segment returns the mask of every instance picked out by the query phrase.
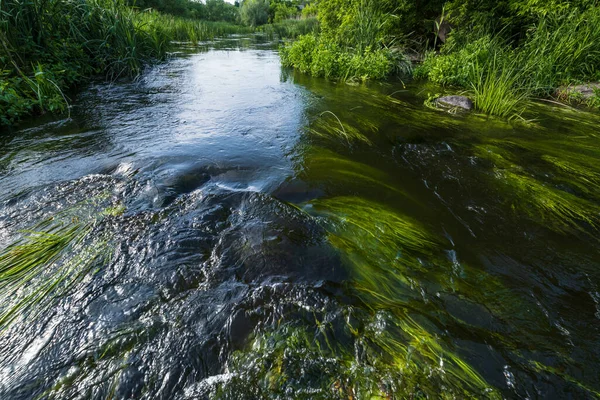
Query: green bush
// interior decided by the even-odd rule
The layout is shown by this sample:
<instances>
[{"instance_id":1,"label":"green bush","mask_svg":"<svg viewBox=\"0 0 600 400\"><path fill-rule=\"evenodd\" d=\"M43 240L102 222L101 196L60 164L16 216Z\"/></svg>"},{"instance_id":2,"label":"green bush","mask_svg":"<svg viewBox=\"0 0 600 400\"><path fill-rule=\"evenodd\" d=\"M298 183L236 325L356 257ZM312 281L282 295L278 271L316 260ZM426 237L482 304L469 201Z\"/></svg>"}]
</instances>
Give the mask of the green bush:
<instances>
[{"instance_id":1,"label":"green bush","mask_svg":"<svg viewBox=\"0 0 600 400\"><path fill-rule=\"evenodd\" d=\"M240 14L242 23L248 26L254 27L268 23L269 13L269 0L244 0L241 6Z\"/></svg>"},{"instance_id":2,"label":"green bush","mask_svg":"<svg viewBox=\"0 0 600 400\"><path fill-rule=\"evenodd\" d=\"M389 49L367 49L362 52L348 50L315 35L304 35L293 43L281 49L282 65L289 67L293 67L301 72L330 79L353 80L362 80L360 81L383 79L393 72L397 65L403 62L404 66L399 69L408 70L408 61L403 58L396 58Z\"/></svg>"},{"instance_id":3,"label":"green bush","mask_svg":"<svg viewBox=\"0 0 600 400\"><path fill-rule=\"evenodd\" d=\"M291 45L282 47L280 51L283 66L293 67L304 73L310 73L312 68L313 54L319 42L316 36L312 34L301 36Z\"/></svg>"},{"instance_id":4,"label":"green bush","mask_svg":"<svg viewBox=\"0 0 600 400\"><path fill-rule=\"evenodd\" d=\"M415 78L426 79L438 84L467 87L473 82L473 73L475 65L486 65L493 55L497 57L506 52L505 48L497 39L493 39L491 35L486 35L469 42L464 47L456 46L456 51L443 52L439 55L432 51L427 53L423 62L415 71ZM452 48L453 44L448 42L446 49Z\"/></svg>"},{"instance_id":5,"label":"green bush","mask_svg":"<svg viewBox=\"0 0 600 400\"><path fill-rule=\"evenodd\" d=\"M410 68L410 64L396 45L390 29L393 25L394 15L388 12L393 1L358 0L333 0L318 3L318 19L320 23L320 33L311 37L305 37L283 49L282 54L283 64L315 76L344 80L353 79L360 80L383 79L394 72L406 71Z\"/></svg>"}]
</instances>

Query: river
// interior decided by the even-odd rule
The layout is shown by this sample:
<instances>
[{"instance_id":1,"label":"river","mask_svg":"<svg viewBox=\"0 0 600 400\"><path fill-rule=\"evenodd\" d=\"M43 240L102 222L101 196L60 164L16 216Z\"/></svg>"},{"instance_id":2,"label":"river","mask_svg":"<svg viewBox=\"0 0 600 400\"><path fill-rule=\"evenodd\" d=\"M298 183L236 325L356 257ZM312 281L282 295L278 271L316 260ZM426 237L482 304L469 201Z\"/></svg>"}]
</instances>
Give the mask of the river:
<instances>
[{"instance_id":1,"label":"river","mask_svg":"<svg viewBox=\"0 0 600 400\"><path fill-rule=\"evenodd\" d=\"M259 36L236 36L192 48L183 46L169 61L151 68L133 82L93 83L73 98L70 118L39 118L25 123L18 131L0 135L0 273L0 399L395 398L600 398L600 114L546 104L533 104L526 121L506 121L433 109L423 103L440 88L402 81L362 84L333 83L281 69L276 45ZM17 261L26 268L7 272Z\"/></svg>"}]
</instances>

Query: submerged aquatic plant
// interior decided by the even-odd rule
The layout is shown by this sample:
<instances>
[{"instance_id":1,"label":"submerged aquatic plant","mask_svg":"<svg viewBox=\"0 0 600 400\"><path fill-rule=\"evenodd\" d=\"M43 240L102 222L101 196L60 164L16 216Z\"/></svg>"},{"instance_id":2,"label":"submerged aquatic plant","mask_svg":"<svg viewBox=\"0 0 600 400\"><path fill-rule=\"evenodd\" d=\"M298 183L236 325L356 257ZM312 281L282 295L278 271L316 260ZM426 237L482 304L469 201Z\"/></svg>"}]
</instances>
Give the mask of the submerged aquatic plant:
<instances>
[{"instance_id":1,"label":"submerged aquatic plant","mask_svg":"<svg viewBox=\"0 0 600 400\"><path fill-rule=\"evenodd\" d=\"M287 323L268 331L257 333L246 350L235 352L228 362L231 377L217 386L213 397L221 399L246 398L284 398L293 392L295 398L338 399L359 398L383 399L396 398L435 398L450 399L466 397L500 398L498 394L470 367L453 354L442 349L436 337L425 330L409 317L401 320L387 312L379 312L373 315L368 315L354 307L345 307L335 316L322 321L316 320L311 328Z\"/></svg>"},{"instance_id":2,"label":"submerged aquatic plant","mask_svg":"<svg viewBox=\"0 0 600 400\"><path fill-rule=\"evenodd\" d=\"M394 184L393 179L387 174L373 167L341 155L322 147L314 146L309 146L303 149L302 156L303 163L302 164L301 176L309 181L323 184L328 189L339 186L343 188L350 185L354 188L358 187L361 190L375 190L393 193L395 195L400 195L408 198L408 194Z\"/></svg>"},{"instance_id":3,"label":"submerged aquatic plant","mask_svg":"<svg viewBox=\"0 0 600 400\"><path fill-rule=\"evenodd\" d=\"M600 171L597 166L596 149L588 148L586 142L580 143L566 140L563 144L515 139L509 140L488 140L491 144L475 146L475 154L495 162L494 177L502 182L513 209L527 214L534 220L549 228L558 232L580 231L585 233L590 229L596 232L600 227L600 207L592 199L600 190ZM542 178L520 165L524 150L529 156L544 161L554 174ZM566 190L565 186L570 187L591 198L587 199L570 190ZM544 169L547 176L548 169Z\"/></svg>"},{"instance_id":4,"label":"submerged aquatic plant","mask_svg":"<svg viewBox=\"0 0 600 400\"><path fill-rule=\"evenodd\" d=\"M497 397L495 393L479 374L440 340L433 325L414 310L416 303L422 301L421 285L429 279L439 280L441 286L448 286L452 270L443 267L444 261L434 254L440 242L419 223L383 205L357 197L337 197L312 201L306 210L324 219L323 224L329 232L329 242L339 250L350 270L352 279L349 285L353 294L360 298L376 318L367 325L371 327L360 334L353 329L354 338L372 358L364 361L378 377L389 377L389 381L372 380L363 394L374 395L386 398L390 396L433 396L442 392L450 398L463 395ZM358 367L351 364L358 362L363 371L367 366L349 356L347 360L337 362L349 364L345 368L355 372ZM336 381L361 384L361 379L338 379ZM353 387L352 393L359 394Z\"/></svg>"},{"instance_id":5,"label":"submerged aquatic plant","mask_svg":"<svg viewBox=\"0 0 600 400\"><path fill-rule=\"evenodd\" d=\"M349 146L355 143L360 142L371 146L371 140L357 129L351 126L343 124L336 114L330 111L321 112L320 118L313 123L309 131L312 134L317 137L328 139L344 139ZM331 118L325 118L325 116L329 116Z\"/></svg>"},{"instance_id":6,"label":"submerged aquatic plant","mask_svg":"<svg viewBox=\"0 0 600 400\"><path fill-rule=\"evenodd\" d=\"M497 177L506 183L515 194L515 204L520 210L524 211L537 221L541 221L542 224L560 232L579 230L586 231L581 225L582 221L597 232L600 225L600 208L592 203L582 199L572 194L543 183L525 174L508 171L498 171Z\"/></svg>"},{"instance_id":7,"label":"submerged aquatic plant","mask_svg":"<svg viewBox=\"0 0 600 400\"><path fill-rule=\"evenodd\" d=\"M107 260L111 253L106 235L94 230L105 216L120 214L123 210L119 207L106 210L100 214L100 218L81 223L77 217L65 220L66 213L44 221L31 230L24 232L24 236L0 252L0 332L18 318L28 318L33 319L57 301L79 282L97 265Z\"/></svg>"}]
</instances>

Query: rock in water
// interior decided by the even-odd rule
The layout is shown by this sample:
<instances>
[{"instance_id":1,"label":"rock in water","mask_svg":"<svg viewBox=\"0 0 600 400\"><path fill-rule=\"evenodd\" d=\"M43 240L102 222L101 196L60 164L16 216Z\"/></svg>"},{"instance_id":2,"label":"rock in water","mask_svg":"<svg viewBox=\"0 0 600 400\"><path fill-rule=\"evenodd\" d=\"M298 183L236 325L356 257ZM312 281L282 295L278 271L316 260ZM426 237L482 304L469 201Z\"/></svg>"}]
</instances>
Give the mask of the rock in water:
<instances>
[{"instance_id":1,"label":"rock in water","mask_svg":"<svg viewBox=\"0 0 600 400\"><path fill-rule=\"evenodd\" d=\"M462 108L466 110L473 110L474 106L473 102L466 96L453 95L451 96L447 96L441 97L437 99L437 105L444 107L457 107Z\"/></svg>"},{"instance_id":2,"label":"rock in water","mask_svg":"<svg viewBox=\"0 0 600 400\"><path fill-rule=\"evenodd\" d=\"M587 100L595 96L596 92L600 92L600 83L589 83L585 84L579 85L574 86L562 87L557 90L557 94L559 98L564 97L568 97L569 95L576 94L580 95L583 100Z\"/></svg>"}]
</instances>

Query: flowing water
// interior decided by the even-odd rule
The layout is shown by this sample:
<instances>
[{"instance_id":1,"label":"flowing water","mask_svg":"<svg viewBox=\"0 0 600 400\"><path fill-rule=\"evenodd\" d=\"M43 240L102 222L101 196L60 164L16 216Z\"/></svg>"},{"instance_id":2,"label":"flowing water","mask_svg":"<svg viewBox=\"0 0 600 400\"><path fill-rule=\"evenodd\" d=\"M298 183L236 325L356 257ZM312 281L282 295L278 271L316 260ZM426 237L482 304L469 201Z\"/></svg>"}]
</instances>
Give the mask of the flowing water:
<instances>
[{"instance_id":1,"label":"flowing water","mask_svg":"<svg viewBox=\"0 0 600 400\"><path fill-rule=\"evenodd\" d=\"M600 392L600 115L545 105L532 105L535 121L512 124L476 115L453 114L425 107L424 102L435 88L397 83L358 85L330 83L281 69L275 45L255 37L238 37L207 44L200 49L184 48L169 61L151 69L134 82L93 84L74 99L71 119L34 121L19 131L0 135L0 271L0 399L395 398L597 398Z\"/></svg>"}]
</instances>

